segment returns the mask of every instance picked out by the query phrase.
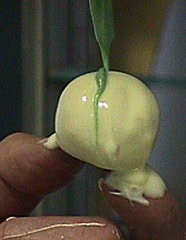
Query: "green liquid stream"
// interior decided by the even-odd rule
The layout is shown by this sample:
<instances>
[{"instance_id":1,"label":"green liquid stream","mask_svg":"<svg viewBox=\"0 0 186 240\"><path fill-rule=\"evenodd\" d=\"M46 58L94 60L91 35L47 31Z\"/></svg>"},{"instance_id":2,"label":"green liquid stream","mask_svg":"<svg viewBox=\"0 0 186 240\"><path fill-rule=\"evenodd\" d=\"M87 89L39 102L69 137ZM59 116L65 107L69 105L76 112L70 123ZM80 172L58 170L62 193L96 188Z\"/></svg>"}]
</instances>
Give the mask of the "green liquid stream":
<instances>
[{"instance_id":1,"label":"green liquid stream","mask_svg":"<svg viewBox=\"0 0 186 240\"><path fill-rule=\"evenodd\" d=\"M95 122L96 138L96 145L98 145L99 141L99 102L100 98L104 91L106 87L107 81L108 69L107 71L104 67L99 69L96 75L97 89L97 91L94 97L94 116Z\"/></svg>"}]
</instances>

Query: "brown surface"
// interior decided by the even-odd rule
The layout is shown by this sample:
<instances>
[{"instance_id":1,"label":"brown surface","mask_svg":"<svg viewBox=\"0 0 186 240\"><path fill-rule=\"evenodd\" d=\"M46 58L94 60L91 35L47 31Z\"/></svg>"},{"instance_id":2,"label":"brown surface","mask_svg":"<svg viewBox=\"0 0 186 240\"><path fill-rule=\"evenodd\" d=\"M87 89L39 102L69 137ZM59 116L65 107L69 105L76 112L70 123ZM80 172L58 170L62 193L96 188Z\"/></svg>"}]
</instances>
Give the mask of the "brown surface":
<instances>
[{"instance_id":1,"label":"brown surface","mask_svg":"<svg viewBox=\"0 0 186 240\"><path fill-rule=\"evenodd\" d=\"M169 5L171 2L171 0L156 1L152 0L142 0L138 1L134 0L126 0L124 1L113 1L114 10L114 14L116 29L116 37L113 45L111 59L111 68L116 69L134 74L143 75L147 75L151 74L152 67L154 63L156 56L157 52L156 52L160 39L167 13Z\"/></svg>"}]
</instances>

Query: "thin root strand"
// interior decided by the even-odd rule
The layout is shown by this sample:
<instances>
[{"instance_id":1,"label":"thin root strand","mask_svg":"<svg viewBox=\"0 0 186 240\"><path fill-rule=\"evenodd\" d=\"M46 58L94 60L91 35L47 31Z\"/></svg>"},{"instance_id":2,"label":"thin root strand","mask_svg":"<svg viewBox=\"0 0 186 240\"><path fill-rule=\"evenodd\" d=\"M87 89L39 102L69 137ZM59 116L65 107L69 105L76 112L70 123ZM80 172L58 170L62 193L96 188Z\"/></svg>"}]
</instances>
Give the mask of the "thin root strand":
<instances>
[{"instance_id":1,"label":"thin root strand","mask_svg":"<svg viewBox=\"0 0 186 240\"><path fill-rule=\"evenodd\" d=\"M86 223L82 222L84 223L60 223L48 226L45 227L32 230L22 233L10 235L8 235L2 238L1 240L5 240L18 238L27 236L35 234L42 232L47 231L58 228L75 227L104 227L107 225L103 223L94 222Z\"/></svg>"}]
</instances>

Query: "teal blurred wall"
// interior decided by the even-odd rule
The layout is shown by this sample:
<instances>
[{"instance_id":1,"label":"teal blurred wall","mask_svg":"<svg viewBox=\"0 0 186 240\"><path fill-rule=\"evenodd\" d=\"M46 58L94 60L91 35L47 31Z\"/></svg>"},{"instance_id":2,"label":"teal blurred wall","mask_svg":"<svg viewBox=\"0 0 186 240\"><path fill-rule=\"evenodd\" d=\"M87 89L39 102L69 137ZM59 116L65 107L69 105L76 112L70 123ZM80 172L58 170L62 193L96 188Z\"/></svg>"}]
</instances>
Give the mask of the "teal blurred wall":
<instances>
[{"instance_id":1,"label":"teal blurred wall","mask_svg":"<svg viewBox=\"0 0 186 240\"><path fill-rule=\"evenodd\" d=\"M7 0L1 0L0 3L0 137L1 139L5 136L15 131L21 130L21 1Z\"/></svg>"}]
</instances>

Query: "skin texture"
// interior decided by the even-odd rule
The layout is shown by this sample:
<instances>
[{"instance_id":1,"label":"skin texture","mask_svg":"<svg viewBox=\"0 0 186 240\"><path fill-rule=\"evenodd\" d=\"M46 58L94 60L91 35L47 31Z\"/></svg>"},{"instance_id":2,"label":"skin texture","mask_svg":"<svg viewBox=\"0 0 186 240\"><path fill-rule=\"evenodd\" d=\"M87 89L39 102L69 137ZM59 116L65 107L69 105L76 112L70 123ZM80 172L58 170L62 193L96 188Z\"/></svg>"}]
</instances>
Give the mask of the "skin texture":
<instances>
[{"instance_id":1,"label":"skin texture","mask_svg":"<svg viewBox=\"0 0 186 240\"><path fill-rule=\"evenodd\" d=\"M2 221L9 216L22 216L26 215L35 207L45 194L52 192L61 187L74 178L77 173L82 169L83 163L71 157L59 149L53 150L52 151L45 149L37 137L25 134L20 133L9 136L0 143L0 216ZM131 235L133 240L157 240L161 239L168 240L184 240L185 223L178 205L172 196L168 191L163 199L154 200L150 199L150 208L134 203L132 207L129 201L121 197L109 194L110 190L103 180L101 183L102 191L112 207L123 219L127 223L131 230ZM75 228L61 226L39 232L34 235L34 239L50 239L62 237L66 239L112 239L126 239L115 225L106 219L98 217L34 217L29 217L25 218L18 218L7 221L0 224L0 239L27 239L26 235L14 238L9 237L16 234L22 234L26 232L63 223L100 223L105 225L100 227L90 226L73 227Z\"/></svg>"}]
</instances>

